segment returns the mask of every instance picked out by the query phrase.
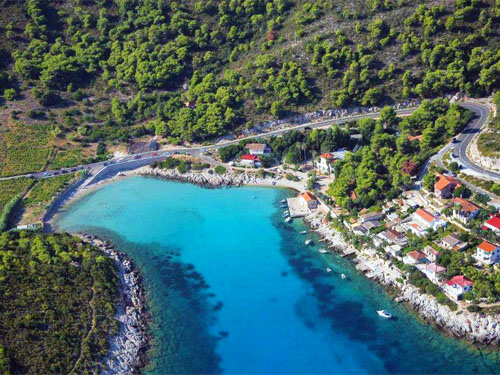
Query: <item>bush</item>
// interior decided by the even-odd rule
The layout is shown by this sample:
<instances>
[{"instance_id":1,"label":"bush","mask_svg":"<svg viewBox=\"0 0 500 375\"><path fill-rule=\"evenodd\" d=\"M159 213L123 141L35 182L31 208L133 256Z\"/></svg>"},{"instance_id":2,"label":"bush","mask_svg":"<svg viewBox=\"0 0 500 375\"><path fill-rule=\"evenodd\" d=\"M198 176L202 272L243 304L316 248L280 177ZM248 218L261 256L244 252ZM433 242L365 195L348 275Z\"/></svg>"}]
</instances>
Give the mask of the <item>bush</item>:
<instances>
[{"instance_id":1,"label":"bush","mask_svg":"<svg viewBox=\"0 0 500 375\"><path fill-rule=\"evenodd\" d=\"M21 198L21 194L17 194L19 195L14 196L4 207L2 212L0 216L0 232L5 231L7 228L10 215L16 205L17 205Z\"/></svg>"},{"instance_id":2,"label":"bush","mask_svg":"<svg viewBox=\"0 0 500 375\"><path fill-rule=\"evenodd\" d=\"M296 182L299 181L298 177L290 173L287 173L285 177L286 177L287 180L294 181Z\"/></svg>"},{"instance_id":3,"label":"bush","mask_svg":"<svg viewBox=\"0 0 500 375\"><path fill-rule=\"evenodd\" d=\"M226 168L223 166L219 165L214 168L214 169L217 174L221 175L226 173Z\"/></svg>"},{"instance_id":4,"label":"bush","mask_svg":"<svg viewBox=\"0 0 500 375\"><path fill-rule=\"evenodd\" d=\"M10 88L4 90L4 98L9 101L12 101L16 99L17 98L17 94L15 90L16 89Z\"/></svg>"},{"instance_id":5,"label":"bush","mask_svg":"<svg viewBox=\"0 0 500 375\"><path fill-rule=\"evenodd\" d=\"M467 309L469 312L478 313L482 312L483 309L480 306L476 305L471 305L467 307Z\"/></svg>"}]
</instances>

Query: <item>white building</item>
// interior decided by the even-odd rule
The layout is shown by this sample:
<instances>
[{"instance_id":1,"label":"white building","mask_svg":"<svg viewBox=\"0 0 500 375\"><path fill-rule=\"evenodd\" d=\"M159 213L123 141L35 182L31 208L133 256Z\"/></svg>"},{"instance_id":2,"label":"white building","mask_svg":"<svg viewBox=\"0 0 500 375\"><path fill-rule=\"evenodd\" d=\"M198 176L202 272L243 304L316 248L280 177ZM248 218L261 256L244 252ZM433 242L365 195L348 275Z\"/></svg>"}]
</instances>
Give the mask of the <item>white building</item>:
<instances>
[{"instance_id":1,"label":"white building","mask_svg":"<svg viewBox=\"0 0 500 375\"><path fill-rule=\"evenodd\" d=\"M272 152L272 150L267 144L255 143L249 143L245 145L251 155L260 155L270 153Z\"/></svg>"},{"instance_id":2,"label":"white building","mask_svg":"<svg viewBox=\"0 0 500 375\"><path fill-rule=\"evenodd\" d=\"M415 265L423 263L426 263L427 261L425 254L417 250L407 253L406 256L402 259L405 264Z\"/></svg>"},{"instance_id":3,"label":"white building","mask_svg":"<svg viewBox=\"0 0 500 375\"><path fill-rule=\"evenodd\" d=\"M444 284L444 290L448 295L456 300L462 299L463 294L467 292L471 292L473 288L474 282L462 275L458 275L460 276L455 276Z\"/></svg>"},{"instance_id":4,"label":"white building","mask_svg":"<svg viewBox=\"0 0 500 375\"><path fill-rule=\"evenodd\" d=\"M475 253L475 258L482 263L490 265L497 263L500 259L500 246L491 243L484 240L477 248L476 255Z\"/></svg>"},{"instance_id":5,"label":"white building","mask_svg":"<svg viewBox=\"0 0 500 375\"><path fill-rule=\"evenodd\" d=\"M431 263L424 266L423 270L424 274L432 281L434 282L438 282L444 275L446 271L446 268L436 263Z\"/></svg>"}]
</instances>

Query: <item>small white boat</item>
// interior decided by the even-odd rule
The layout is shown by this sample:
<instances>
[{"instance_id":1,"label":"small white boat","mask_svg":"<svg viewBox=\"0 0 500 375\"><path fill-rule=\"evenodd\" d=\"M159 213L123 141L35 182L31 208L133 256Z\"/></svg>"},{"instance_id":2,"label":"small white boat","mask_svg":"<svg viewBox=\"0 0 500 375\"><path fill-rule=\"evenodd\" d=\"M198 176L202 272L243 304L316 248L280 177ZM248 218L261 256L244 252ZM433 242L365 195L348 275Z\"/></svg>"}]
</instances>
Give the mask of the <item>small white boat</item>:
<instances>
[{"instance_id":1,"label":"small white boat","mask_svg":"<svg viewBox=\"0 0 500 375\"><path fill-rule=\"evenodd\" d=\"M286 223L288 223L292 221L292 218L291 217L287 217L285 220Z\"/></svg>"},{"instance_id":2,"label":"small white boat","mask_svg":"<svg viewBox=\"0 0 500 375\"><path fill-rule=\"evenodd\" d=\"M327 267L326 270L328 273L332 272L332 269L329 267Z\"/></svg>"},{"instance_id":3,"label":"small white boat","mask_svg":"<svg viewBox=\"0 0 500 375\"><path fill-rule=\"evenodd\" d=\"M281 200L281 203L286 203L286 199L282 199L284 200Z\"/></svg>"},{"instance_id":4,"label":"small white boat","mask_svg":"<svg viewBox=\"0 0 500 375\"><path fill-rule=\"evenodd\" d=\"M285 203L283 204L281 204L281 208L287 208L287 204Z\"/></svg>"},{"instance_id":5,"label":"small white boat","mask_svg":"<svg viewBox=\"0 0 500 375\"><path fill-rule=\"evenodd\" d=\"M283 216L284 215L288 216L289 215L289 211L287 210L283 212Z\"/></svg>"},{"instance_id":6,"label":"small white boat","mask_svg":"<svg viewBox=\"0 0 500 375\"><path fill-rule=\"evenodd\" d=\"M341 277L342 279L346 279L348 277L343 273L342 272Z\"/></svg>"},{"instance_id":7,"label":"small white boat","mask_svg":"<svg viewBox=\"0 0 500 375\"><path fill-rule=\"evenodd\" d=\"M388 319L392 318L392 314L389 312L385 310L379 310L378 309L377 314L380 316L384 318Z\"/></svg>"},{"instance_id":8,"label":"small white boat","mask_svg":"<svg viewBox=\"0 0 500 375\"><path fill-rule=\"evenodd\" d=\"M307 245L311 244L312 240L310 239L306 239L305 242L306 247Z\"/></svg>"},{"instance_id":9,"label":"small white boat","mask_svg":"<svg viewBox=\"0 0 500 375\"><path fill-rule=\"evenodd\" d=\"M327 253L329 252L325 249L323 248L318 251L323 254Z\"/></svg>"},{"instance_id":10,"label":"small white boat","mask_svg":"<svg viewBox=\"0 0 500 375\"><path fill-rule=\"evenodd\" d=\"M301 231L300 234L303 235L307 234L308 233L305 229L304 231Z\"/></svg>"}]
</instances>

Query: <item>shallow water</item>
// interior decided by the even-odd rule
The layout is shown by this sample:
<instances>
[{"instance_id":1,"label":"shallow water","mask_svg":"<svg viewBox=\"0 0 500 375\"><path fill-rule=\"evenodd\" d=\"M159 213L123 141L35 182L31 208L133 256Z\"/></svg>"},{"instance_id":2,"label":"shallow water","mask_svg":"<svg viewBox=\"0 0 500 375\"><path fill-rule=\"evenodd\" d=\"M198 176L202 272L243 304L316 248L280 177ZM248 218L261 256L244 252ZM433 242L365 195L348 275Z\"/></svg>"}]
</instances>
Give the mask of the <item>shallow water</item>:
<instances>
[{"instance_id":1,"label":"shallow water","mask_svg":"<svg viewBox=\"0 0 500 375\"><path fill-rule=\"evenodd\" d=\"M150 365L146 372L152 374L179 373L420 373L500 373L498 354L471 348L422 323L404 307L393 303L380 287L358 274L350 262L334 254L319 254L319 242L306 248L304 241L308 236L300 235L299 231L307 229L299 219L292 224L284 224L279 201L293 194L286 190L255 187L212 189L142 177L132 177L105 186L74 203L57 219L58 230L84 231L106 237L131 256L142 271L154 321L153 331L154 339ZM392 311L396 319L385 320L377 316L376 310L383 308ZM347 280L341 280L340 273L348 275ZM326 267L332 267L332 273L326 273Z\"/></svg>"}]
</instances>

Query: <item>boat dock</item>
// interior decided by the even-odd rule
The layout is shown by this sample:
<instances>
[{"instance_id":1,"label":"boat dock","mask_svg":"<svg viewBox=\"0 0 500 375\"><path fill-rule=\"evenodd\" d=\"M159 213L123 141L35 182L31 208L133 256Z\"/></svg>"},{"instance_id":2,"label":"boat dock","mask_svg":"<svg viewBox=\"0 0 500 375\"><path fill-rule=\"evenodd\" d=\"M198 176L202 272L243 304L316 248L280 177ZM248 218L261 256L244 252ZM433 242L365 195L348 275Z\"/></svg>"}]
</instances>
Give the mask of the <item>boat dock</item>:
<instances>
[{"instance_id":1,"label":"boat dock","mask_svg":"<svg viewBox=\"0 0 500 375\"><path fill-rule=\"evenodd\" d=\"M299 217L303 217L309 215L311 212L304 200L300 197L297 197L293 198L287 198L287 203L289 210L290 217L295 218Z\"/></svg>"}]
</instances>

